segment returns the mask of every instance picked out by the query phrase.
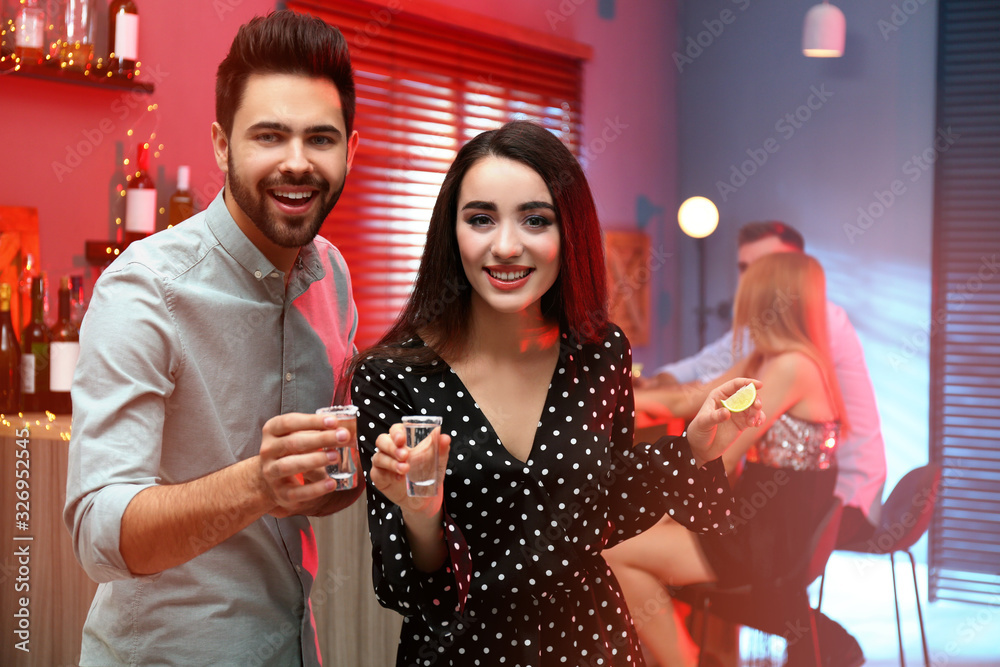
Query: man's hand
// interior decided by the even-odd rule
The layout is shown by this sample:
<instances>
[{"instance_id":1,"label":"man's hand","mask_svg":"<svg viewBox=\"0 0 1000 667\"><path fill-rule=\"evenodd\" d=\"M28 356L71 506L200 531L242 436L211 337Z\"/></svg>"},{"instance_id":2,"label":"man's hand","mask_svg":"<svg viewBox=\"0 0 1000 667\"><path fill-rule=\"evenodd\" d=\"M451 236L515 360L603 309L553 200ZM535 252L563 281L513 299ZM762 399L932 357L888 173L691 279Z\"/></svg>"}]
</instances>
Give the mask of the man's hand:
<instances>
[{"instance_id":1,"label":"man's hand","mask_svg":"<svg viewBox=\"0 0 1000 667\"><path fill-rule=\"evenodd\" d=\"M633 377L633 387L637 389L652 389L672 387L678 385L676 378L669 373L663 372L651 377Z\"/></svg>"},{"instance_id":2,"label":"man's hand","mask_svg":"<svg viewBox=\"0 0 1000 667\"><path fill-rule=\"evenodd\" d=\"M260 489L274 502L274 507L269 513L279 518L297 514L314 515L330 514L352 504L363 491L364 483L359 460L355 459L358 481L356 488L332 493L337 484L325 474L325 467L337 454L326 450L348 442L351 434L346 428L339 428L335 416L298 413L290 413L277 416L267 421L263 427L259 461Z\"/></svg>"},{"instance_id":3,"label":"man's hand","mask_svg":"<svg viewBox=\"0 0 1000 667\"><path fill-rule=\"evenodd\" d=\"M762 385L760 381L747 378L735 378L713 389L688 427L687 437L696 461L699 466L720 456L746 428L756 427L763 423L764 415L760 398L756 398L752 406L745 411L734 413L721 406L721 401L729 397L745 385L753 383L759 392Z\"/></svg>"}]
</instances>

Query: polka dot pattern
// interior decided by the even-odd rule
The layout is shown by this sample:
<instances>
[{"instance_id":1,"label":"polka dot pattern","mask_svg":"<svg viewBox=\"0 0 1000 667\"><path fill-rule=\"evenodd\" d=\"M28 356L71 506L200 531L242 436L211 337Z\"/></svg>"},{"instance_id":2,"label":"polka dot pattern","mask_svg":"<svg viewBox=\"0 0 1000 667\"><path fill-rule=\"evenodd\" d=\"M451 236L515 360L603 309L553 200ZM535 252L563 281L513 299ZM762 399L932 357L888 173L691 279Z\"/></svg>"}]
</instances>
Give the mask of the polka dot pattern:
<instances>
[{"instance_id":1,"label":"polka dot pattern","mask_svg":"<svg viewBox=\"0 0 1000 667\"><path fill-rule=\"evenodd\" d=\"M423 375L391 360L370 360L357 371L352 383L353 402L361 408L358 435L366 476L370 471L375 439L405 414L442 414L452 445L444 487L445 527L450 557L440 570L430 574L414 569L399 509L368 484L367 494L374 563L374 587L380 603L404 615L396 665L498 665L521 667L552 665L638 666L644 663L620 588L601 555L602 550L649 528L667 511L695 531L722 531L733 505L721 460L697 469L685 438L662 438L656 444L633 446L634 405L631 387L631 350L623 332L613 326L601 344L575 345L565 336L528 460L524 463L511 456L456 374L443 364Z\"/></svg>"}]
</instances>

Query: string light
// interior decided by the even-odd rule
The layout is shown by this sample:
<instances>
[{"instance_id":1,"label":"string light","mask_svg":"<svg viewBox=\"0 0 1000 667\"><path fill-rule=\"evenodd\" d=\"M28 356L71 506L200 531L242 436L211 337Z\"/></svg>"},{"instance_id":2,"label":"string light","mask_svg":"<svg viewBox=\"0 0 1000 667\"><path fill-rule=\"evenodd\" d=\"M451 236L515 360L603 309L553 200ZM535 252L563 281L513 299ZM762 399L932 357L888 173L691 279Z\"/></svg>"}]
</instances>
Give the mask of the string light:
<instances>
[{"instance_id":1,"label":"string light","mask_svg":"<svg viewBox=\"0 0 1000 667\"><path fill-rule=\"evenodd\" d=\"M44 413L44 420L40 418L32 419L28 419L23 412L18 412L16 419L20 422L16 427L13 421L16 417L0 414L0 425L6 427L19 429L23 428L28 429L40 428L50 432L55 428L60 439L64 441L69 441L71 436L71 419L67 416L64 422L56 423L58 419L57 415L47 410Z\"/></svg>"}]
</instances>

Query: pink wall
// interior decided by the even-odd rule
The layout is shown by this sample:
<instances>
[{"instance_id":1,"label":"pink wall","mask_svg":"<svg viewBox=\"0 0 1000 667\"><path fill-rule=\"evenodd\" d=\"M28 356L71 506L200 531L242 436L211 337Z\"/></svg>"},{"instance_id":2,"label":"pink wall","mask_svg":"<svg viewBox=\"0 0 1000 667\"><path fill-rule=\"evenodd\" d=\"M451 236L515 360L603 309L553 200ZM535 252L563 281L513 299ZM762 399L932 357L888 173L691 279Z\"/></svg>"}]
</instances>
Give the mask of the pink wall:
<instances>
[{"instance_id":1,"label":"pink wall","mask_svg":"<svg viewBox=\"0 0 1000 667\"><path fill-rule=\"evenodd\" d=\"M0 205L31 206L39 210L42 267L52 276L88 271L87 294L93 277L83 257L85 240L111 238L113 190L121 150L131 156L137 139L156 131L155 143L164 147L153 163L161 203L173 192L178 165L191 165L193 190L202 206L216 192L222 181L210 149L210 125L214 118L214 72L240 23L275 6L273 0L137 0L141 19L140 57L143 64L142 78L155 82L155 93L146 95L0 75L0 165ZM669 66L676 30L674 3L657 0L619 1L564 0L444 0L439 3L589 44L594 56L586 68L584 102L585 144L590 150L586 166L606 228L635 228L637 198L641 195L668 209L676 209L675 88L674 69ZM670 295L676 283L675 263L668 264L653 279ZM674 234L651 229L653 244L673 253ZM677 321L667 312L663 325ZM5 16L14 0L5 0Z\"/></svg>"}]
</instances>

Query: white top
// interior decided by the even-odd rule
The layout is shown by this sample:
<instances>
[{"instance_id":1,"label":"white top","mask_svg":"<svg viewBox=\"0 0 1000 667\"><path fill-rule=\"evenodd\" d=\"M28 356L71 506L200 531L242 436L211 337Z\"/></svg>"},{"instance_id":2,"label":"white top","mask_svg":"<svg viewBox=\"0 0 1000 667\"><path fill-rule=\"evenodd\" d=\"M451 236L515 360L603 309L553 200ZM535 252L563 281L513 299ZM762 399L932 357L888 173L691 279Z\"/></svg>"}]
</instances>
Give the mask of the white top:
<instances>
[{"instance_id":1,"label":"white top","mask_svg":"<svg viewBox=\"0 0 1000 667\"><path fill-rule=\"evenodd\" d=\"M845 506L858 507L873 524L878 525L886 476L885 448L880 426L880 420L873 388L868 372L861 343L844 309L827 301L827 315L831 352L849 421L849 430L837 453L839 469L835 494L842 499ZM729 369L736 361L733 350L733 335L730 331L694 355L657 369L657 373L668 372L680 383L697 382L706 383ZM742 349L753 349L748 341Z\"/></svg>"}]
</instances>

